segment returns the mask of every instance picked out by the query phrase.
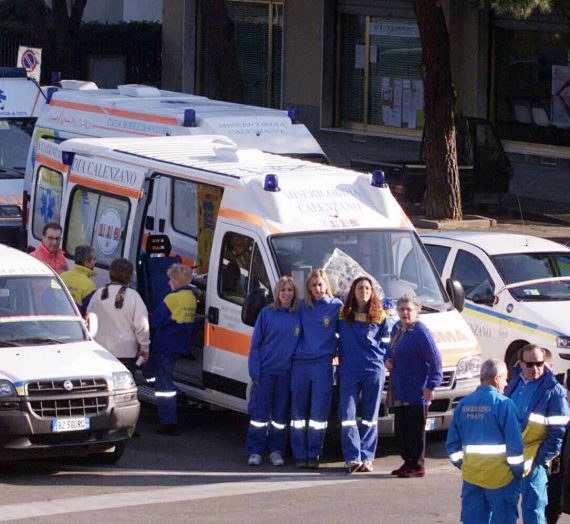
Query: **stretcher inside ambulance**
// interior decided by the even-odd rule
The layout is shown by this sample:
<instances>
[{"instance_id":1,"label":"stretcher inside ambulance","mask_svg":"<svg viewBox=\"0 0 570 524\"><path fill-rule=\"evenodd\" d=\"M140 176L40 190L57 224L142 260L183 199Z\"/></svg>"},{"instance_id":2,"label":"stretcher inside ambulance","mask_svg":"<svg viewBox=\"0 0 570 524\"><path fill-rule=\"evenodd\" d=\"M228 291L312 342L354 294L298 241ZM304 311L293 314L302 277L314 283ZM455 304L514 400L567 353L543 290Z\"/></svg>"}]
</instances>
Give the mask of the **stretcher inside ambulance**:
<instances>
[{"instance_id":1,"label":"stretcher inside ambulance","mask_svg":"<svg viewBox=\"0 0 570 524\"><path fill-rule=\"evenodd\" d=\"M84 243L96 248L98 283L108 282L107 269L110 261L121 255L137 263L137 283L151 313L166 293L166 268L177 260L195 267L202 293L194 339L188 348L188 357L177 362L176 381L179 388L193 399L245 412L250 388L247 364L253 322L260 306L269 302L278 277L292 274L301 289L310 270L327 265L336 272L335 289L341 293L353 271L365 271L374 277L384 296L395 299L405 293L415 293L423 303L422 318L431 329L443 356L444 380L430 409L429 429L447 429L456 402L476 388L481 358L478 343L443 288L435 270L412 225L380 177L253 150L242 150L226 137L161 137L137 139L80 139L50 145L54 163L59 149L68 171L68 183L62 195L64 252L70 262L76 246ZM383 434L393 432L393 416L384 409L378 427ZM152 390L141 388L141 396L152 395Z\"/></svg>"}]
</instances>

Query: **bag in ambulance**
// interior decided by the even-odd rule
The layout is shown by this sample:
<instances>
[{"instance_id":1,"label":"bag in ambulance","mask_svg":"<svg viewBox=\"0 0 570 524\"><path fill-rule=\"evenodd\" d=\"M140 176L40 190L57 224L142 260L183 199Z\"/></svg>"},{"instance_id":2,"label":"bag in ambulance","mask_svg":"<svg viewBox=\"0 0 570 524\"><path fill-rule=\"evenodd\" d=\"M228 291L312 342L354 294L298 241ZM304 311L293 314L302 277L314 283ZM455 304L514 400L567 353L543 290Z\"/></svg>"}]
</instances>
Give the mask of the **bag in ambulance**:
<instances>
[{"instance_id":1,"label":"bag in ambulance","mask_svg":"<svg viewBox=\"0 0 570 524\"><path fill-rule=\"evenodd\" d=\"M157 137L153 138L77 139L56 146L70 164L69 181L63 195L63 250L69 260L78 244L87 244L96 248L99 283L106 282L109 261L121 255L137 263L137 286L152 312L167 291L166 269L177 260L196 267L196 283L204 294L198 309L197 323L203 324L187 347L187 357L178 361L175 377L178 388L195 400L245 412L250 389L247 362L253 325L260 307L272 300L272 291L280 275L292 275L301 289L309 271L328 264L340 273L341 260L374 277L385 298L396 299L404 293L415 293L423 303L422 320L431 328L443 356L444 379L429 410L429 430L446 429L457 401L477 388L481 358L478 342L449 298L412 225L379 175L370 175L254 150L241 150L226 137ZM378 428L384 433L393 433L393 417L383 408ZM454 302L461 308L461 293L450 286ZM143 399L150 392L142 388Z\"/></svg>"},{"instance_id":2,"label":"bag in ambulance","mask_svg":"<svg viewBox=\"0 0 570 524\"><path fill-rule=\"evenodd\" d=\"M326 155L304 124L298 123L295 108L286 111L213 100L199 96L163 90L148 86L136 85L121 85L114 89L98 89L95 83L63 79L61 89L53 87L48 89L49 101L37 122L26 166L25 199L31 199L32 226L28 225L28 246L33 249L42 239L38 235L46 221L60 221L60 197L66 182L66 174L46 163L39 144L41 139L59 143L71 138L90 137L208 135L225 135L242 147L326 162Z\"/></svg>"}]
</instances>

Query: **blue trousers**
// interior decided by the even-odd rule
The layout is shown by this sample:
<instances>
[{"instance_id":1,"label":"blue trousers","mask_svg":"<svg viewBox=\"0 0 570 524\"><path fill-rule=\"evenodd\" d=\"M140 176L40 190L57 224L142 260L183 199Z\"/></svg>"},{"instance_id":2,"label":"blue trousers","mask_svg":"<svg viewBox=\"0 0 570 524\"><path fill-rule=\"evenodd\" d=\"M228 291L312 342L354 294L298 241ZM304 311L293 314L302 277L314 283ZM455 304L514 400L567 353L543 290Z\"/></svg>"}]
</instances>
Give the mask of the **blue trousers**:
<instances>
[{"instance_id":1,"label":"blue trousers","mask_svg":"<svg viewBox=\"0 0 570 524\"><path fill-rule=\"evenodd\" d=\"M534 466L531 471L530 474L522 479L521 486L522 504L521 502L522 515L524 524L544 524L546 520L545 515L545 509L548 502L547 491L547 476L546 469L542 466Z\"/></svg>"},{"instance_id":2,"label":"blue trousers","mask_svg":"<svg viewBox=\"0 0 570 524\"><path fill-rule=\"evenodd\" d=\"M495 489L486 489L464 481L462 489L462 498L461 521L464 524L516 524L518 516L518 499L520 487L520 480L514 478L510 483L501 488Z\"/></svg>"},{"instance_id":3,"label":"blue trousers","mask_svg":"<svg viewBox=\"0 0 570 524\"><path fill-rule=\"evenodd\" d=\"M144 376L148 378L155 376L155 396L157 405L160 424L164 425L177 423L177 402L176 397L178 391L174 383L173 378L176 362L180 356L175 356L164 353L151 351L149 360L143 367L142 371Z\"/></svg>"},{"instance_id":4,"label":"blue trousers","mask_svg":"<svg viewBox=\"0 0 570 524\"><path fill-rule=\"evenodd\" d=\"M359 373L340 373L340 384L339 414L341 422L341 438L343 454L346 462L370 461L374 460L378 440L377 421L385 375L383 368L375 371L363 371ZM357 421L357 405L362 394L361 423L359 428Z\"/></svg>"},{"instance_id":5,"label":"blue trousers","mask_svg":"<svg viewBox=\"0 0 570 524\"><path fill-rule=\"evenodd\" d=\"M283 452L285 448L290 386L290 373L280 375L262 375L258 384L252 386L248 410L250 421L247 437L247 454L262 454L267 448L270 453L276 451Z\"/></svg>"},{"instance_id":6,"label":"blue trousers","mask_svg":"<svg viewBox=\"0 0 570 524\"><path fill-rule=\"evenodd\" d=\"M333 372L332 363L328 361L322 362L312 362L294 361L291 376L291 417L290 430L292 451L295 460L301 460L320 457L322 453L332 397L333 385Z\"/></svg>"}]
</instances>

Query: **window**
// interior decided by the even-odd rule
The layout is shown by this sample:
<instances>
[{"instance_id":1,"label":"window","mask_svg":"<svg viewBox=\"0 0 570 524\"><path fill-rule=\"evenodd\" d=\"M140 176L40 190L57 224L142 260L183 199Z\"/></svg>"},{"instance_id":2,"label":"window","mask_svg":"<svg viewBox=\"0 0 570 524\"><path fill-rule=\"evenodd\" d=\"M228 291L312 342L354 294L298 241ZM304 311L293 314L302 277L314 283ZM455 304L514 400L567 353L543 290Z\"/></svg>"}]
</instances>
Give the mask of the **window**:
<instances>
[{"instance_id":1,"label":"window","mask_svg":"<svg viewBox=\"0 0 570 524\"><path fill-rule=\"evenodd\" d=\"M43 228L46 223L60 221L60 212L63 188L63 177L61 173L43 166L41 166L38 171L32 219L32 233L35 238L41 239Z\"/></svg>"},{"instance_id":2,"label":"window","mask_svg":"<svg viewBox=\"0 0 570 524\"><path fill-rule=\"evenodd\" d=\"M72 256L77 245L90 245L96 250L97 265L108 266L113 259L122 256L123 252L130 205L128 199L116 197L77 187L74 191L71 198L72 203L67 219L64 249L68 256Z\"/></svg>"},{"instance_id":3,"label":"window","mask_svg":"<svg viewBox=\"0 0 570 524\"><path fill-rule=\"evenodd\" d=\"M178 232L194 238L198 236L197 190L198 184L189 181L174 179L172 182L172 199L173 203L172 208L172 222L174 230Z\"/></svg>"},{"instance_id":4,"label":"window","mask_svg":"<svg viewBox=\"0 0 570 524\"><path fill-rule=\"evenodd\" d=\"M448 255L450 251L450 247L426 244L424 244L440 276L443 272L443 271Z\"/></svg>"},{"instance_id":5,"label":"window","mask_svg":"<svg viewBox=\"0 0 570 524\"><path fill-rule=\"evenodd\" d=\"M451 275L451 279L460 281L464 288L466 298L472 300L477 297L481 297L494 294L494 282L483 264L477 257L470 253L459 249Z\"/></svg>"},{"instance_id":6,"label":"window","mask_svg":"<svg viewBox=\"0 0 570 524\"><path fill-rule=\"evenodd\" d=\"M366 126L380 126L415 129L423 128L423 86L421 70L422 52L418 29L415 21L398 21L356 14L341 14L340 18L338 64L340 75L337 87L337 107L336 124L345 127L362 128Z\"/></svg>"}]
</instances>

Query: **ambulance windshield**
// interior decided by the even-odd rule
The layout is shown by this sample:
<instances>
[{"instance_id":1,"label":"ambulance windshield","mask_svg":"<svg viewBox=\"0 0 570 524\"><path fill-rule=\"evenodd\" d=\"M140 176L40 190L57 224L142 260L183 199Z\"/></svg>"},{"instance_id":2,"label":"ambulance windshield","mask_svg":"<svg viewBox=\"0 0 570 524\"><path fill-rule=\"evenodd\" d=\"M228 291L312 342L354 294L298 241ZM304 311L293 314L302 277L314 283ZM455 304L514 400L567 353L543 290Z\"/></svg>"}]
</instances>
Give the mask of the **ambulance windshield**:
<instances>
[{"instance_id":1,"label":"ambulance windshield","mask_svg":"<svg viewBox=\"0 0 570 524\"><path fill-rule=\"evenodd\" d=\"M281 274L292 276L302 290L307 274L313 269L324 267L331 281L334 294L345 296L353 279L362 274L368 274L376 280L381 292L385 297L396 299L406 293L418 296L426 312L449 309L449 302L431 262L414 232L407 230L363 230L359 231L335 231L274 236L269 239Z\"/></svg>"},{"instance_id":2,"label":"ambulance windshield","mask_svg":"<svg viewBox=\"0 0 570 524\"><path fill-rule=\"evenodd\" d=\"M26 164L26 159L36 118L8 119L0 118L0 178L23 178Z\"/></svg>"}]
</instances>

